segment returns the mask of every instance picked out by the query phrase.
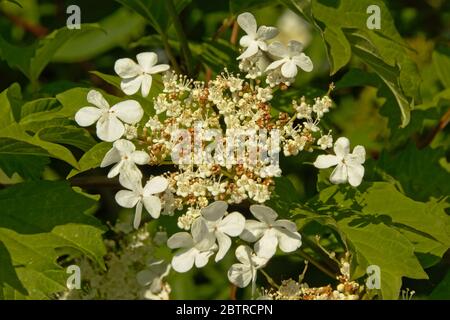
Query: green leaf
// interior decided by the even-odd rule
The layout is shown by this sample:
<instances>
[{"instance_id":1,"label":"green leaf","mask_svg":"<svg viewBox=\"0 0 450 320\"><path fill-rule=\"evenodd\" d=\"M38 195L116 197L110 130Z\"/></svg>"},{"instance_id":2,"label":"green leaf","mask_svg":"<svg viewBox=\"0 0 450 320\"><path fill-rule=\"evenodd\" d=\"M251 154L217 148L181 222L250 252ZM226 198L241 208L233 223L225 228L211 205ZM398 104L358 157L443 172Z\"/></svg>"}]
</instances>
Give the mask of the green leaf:
<instances>
[{"instance_id":1,"label":"green leaf","mask_svg":"<svg viewBox=\"0 0 450 320\"><path fill-rule=\"evenodd\" d=\"M72 190L67 182L59 182L41 181L19 184L0 191L0 205L3 209L0 214L0 255L6 259L0 259L1 270L8 270L0 273L0 297L9 297L33 299L42 299L49 298L51 294L65 290L64 281L67 276L64 271L57 263L58 258L74 249L86 255L104 267L103 256L106 252L102 238L104 229L96 219L82 213L95 206L95 201Z\"/></svg>"},{"instance_id":2,"label":"green leaf","mask_svg":"<svg viewBox=\"0 0 450 320\"><path fill-rule=\"evenodd\" d=\"M450 271L448 271L443 279L432 292L429 297L430 299L437 300L449 300L450 298Z\"/></svg>"},{"instance_id":3,"label":"green leaf","mask_svg":"<svg viewBox=\"0 0 450 320\"><path fill-rule=\"evenodd\" d=\"M32 81L36 81L42 72L62 45L74 37L81 34L99 28L94 25L83 24L80 29L75 29L71 30L66 27L56 30L44 38L37 41L32 45L25 47L20 47L10 44L0 35L0 58L6 61L10 67L19 69L20 71Z\"/></svg>"},{"instance_id":4,"label":"green leaf","mask_svg":"<svg viewBox=\"0 0 450 320\"><path fill-rule=\"evenodd\" d=\"M68 41L58 50L52 60L56 62L76 62L89 60L106 52L115 47L124 47L133 39L141 35L144 30L145 22L143 18L135 13L131 12L125 8L120 8L112 14L101 20L98 23L101 29L94 29L84 33L79 34ZM122 22L127 20L127 24Z\"/></svg>"},{"instance_id":5,"label":"green leaf","mask_svg":"<svg viewBox=\"0 0 450 320\"><path fill-rule=\"evenodd\" d=\"M66 126L62 127L58 126L53 127L46 127L38 131L37 134L40 139L51 142L59 144L68 145L74 146L84 151L86 151L93 147L97 143L88 132L88 131L83 128L72 126Z\"/></svg>"},{"instance_id":6,"label":"green leaf","mask_svg":"<svg viewBox=\"0 0 450 320\"><path fill-rule=\"evenodd\" d=\"M236 15L244 12L259 9L263 7L269 6L274 4L273 1L265 0L230 0L229 2L229 6L231 13Z\"/></svg>"},{"instance_id":7,"label":"green leaf","mask_svg":"<svg viewBox=\"0 0 450 320\"><path fill-rule=\"evenodd\" d=\"M115 0L120 3L126 7L134 11L146 19L151 26L160 34L166 32L170 26L172 22L169 15L166 10L166 5L165 1L141 0ZM175 0L174 3L178 15L190 2L190 0Z\"/></svg>"},{"instance_id":8,"label":"green leaf","mask_svg":"<svg viewBox=\"0 0 450 320\"><path fill-rule=\"evenodd\" d=\"M435 71L438 75L441 82L446 88L450 88L450 47L446 46L440 46L433 52L432 56L432 60Z\"/></svg>"},{"instance_id":9,"label":"green leaf","mask_svg":"<svg viewBox=\"0 0 450 320\"><path fill-rule=\"evenodd\" d=\"M15 122L16 115L20 112L19 108L21 99L22 99L20 87L17 83L11 84L11 86L0 93L0 128L8 125Z\"/></svg>"},{"instance_id":10,"label":"green leaf","mask_svg":"<svg viewBox=\"0 0 450 320\"><path fill-rule=\"evenodd\" d=\"M66 178L68 179L72 178L72 177L88 170L100 167L100 165L105 155L112 147L112 143L106 142L102 142L93 146L90 150L85 153L79 161L79 169L73 169Z\"/></svg>"},{"instance_id":11,"label":"green leaf","mask_svg":"<svg viewBox=\"0 0 450 320\"><path fill-rule=\"evenodd\" d=\"M236 58L238 55L236 48L227 41L223 39L219 39L215 40L208 40L203 43L201 47L197 48L194 48L194 52L200 57L201 61L213 70L217 74L223 71L223 67L227 67L230 72L237 72L237 67Z\"/></svg>"}]
</instances>

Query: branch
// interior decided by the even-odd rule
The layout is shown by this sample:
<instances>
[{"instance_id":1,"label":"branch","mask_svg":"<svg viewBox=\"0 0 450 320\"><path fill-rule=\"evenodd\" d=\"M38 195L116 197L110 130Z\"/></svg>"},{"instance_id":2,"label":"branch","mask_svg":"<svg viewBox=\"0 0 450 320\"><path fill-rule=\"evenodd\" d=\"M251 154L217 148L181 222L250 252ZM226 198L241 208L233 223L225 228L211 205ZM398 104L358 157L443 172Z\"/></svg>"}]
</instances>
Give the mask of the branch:
<instances>
[{"instance_id":1,"label":"branch","mask_svg":"<svg viewBox=\"0 0 450 320\"><path fill-rule=\"evenodd\" d=\"M42 38L48 34L48 29L40 25L31 23L32 22L27 21L20 17L4 12L2 12L4 16L17 26L32 34L38 38Z\"/></svg>"}]
</instances>

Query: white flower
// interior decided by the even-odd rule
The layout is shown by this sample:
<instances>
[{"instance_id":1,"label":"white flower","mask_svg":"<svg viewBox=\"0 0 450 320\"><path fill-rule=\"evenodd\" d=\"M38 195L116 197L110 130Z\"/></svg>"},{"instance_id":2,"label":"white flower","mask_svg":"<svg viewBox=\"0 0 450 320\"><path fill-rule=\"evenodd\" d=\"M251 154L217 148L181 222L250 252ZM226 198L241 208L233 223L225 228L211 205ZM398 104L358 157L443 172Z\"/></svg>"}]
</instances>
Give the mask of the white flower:
<instances>
[{"instance_id":1,"label":"white flower","mask_svg":"<svg viewBox=\"0 0 450 320\"><path fill-rule=\"evenodd\" d=\"M144 113L143 109L137 101L133 100L128 100L120 102L110 108L109 104L104 98L101 93L95 90L90 90L87 95L87 101L95 106L87 106L80 109L75 116L75 120L81 127L87 127L97 122L96 126L97 136L102 140L110 142L114 141L122 137L125 132L124 124L120 121L130 124L135 124L140 121Z\"/></svg>"},{"instance_id":2,"label":"white flower","mask_svg":"<svg viewBox=\"0 0 450 320\"><path fill-rule=\"evenodd\" d=\"M297 74L297 67L298 67L307 72L313 71L313 64L310 58L302 52L303 47L301 43L293 40L289 42L287 47L279 42L275 42L271 44L268 48L268 52L274 56L282 58L273 62L267 67L266 71L276 69L281 66L281 73L283 77L290 78L294 78Z\"/></svg>"},{"instance_id":3,"label":"white flower","mask_svg":"<svg viewBox=\"0 0 450 320\"><path fill-rule=\"evenodd\" d=\"M205 219L207 225L210 232L212 232L217 240L219 249L215 258L216 262L220 261L228 251L231 245L231 241L230 237L236 237L240 235L244 229L245 225L245 219L243 215L238 212L227 213L228 204L223 201L217 201L204 208L203 208L201 212L203 219Z\"/></svg>"},{"instance_id":4,"label":"white flower","mask_svg":"<svg viewBox=\"0 0 450 320\"><path fill-rule=\"evenodd\" d=\"M160 198L154 195L165 191L168 186L168 181L164 177L158 176L149 180L143 189L141 182L136 183L132 190L122 190L117 193L115 197L117 203L121 206L127 208L131 208L136 207L134 221L133 225L135 229L138 229L141 219L143 206L154 219L156 219L160 216L161 208L161 202Z\"/></svg>"},{"instance_id":5,"label":"white flower","mask_svg":"<svg viewBox=\"0 0 450 320\"><path fill-rule=\"evenodd\" d=\"M237 248L235 253L237 258L240 262L232 265L228 272L228 278L230 282L241 288L248 286L251 281L254 292L254 290L257 274L257 269L264 267L268 260L257 255L253 253L250 247L242 245Z\"/></svg>"},{"instance_id":6,"label":"white flower","mask_svg":"<svg viewBox=\"0 0 450 320\"><path fill-rule=\"evenodd\" d=\"M330 177L330 181L335 184L344 183L348 181L351 185L355 187L360 185L364 174L364 168L362 165L365 161L365 148L359 145L354 148L352 153L350 153L350 142L346 137L341 137L334 143L334 149L335 155L319 155L314 163L314 166L320 169L328 168L334 166L336 166Z\"/></svg>"},{"instance_id":7,"label":"white flower","mask_svg":"<svg viewBox=\"0 0 450 320\"><path fill-rule=\"evenodd\" d=\"M328 135L323 135L322 137L318 139L317 144L318 145L320 146L322 150L325 150L332 147L333 143L333 139L331 135L332 134L326 134Z\"/></svg>"},{"instance_id":8,"label":"white flower","mask_svg":"<svg viewBox=\"0 0 450 320\"><path fill-rule=\"evenodd\" d=\"M204 267L208 262L209 258L217 248L214 235L209 231L204 219L197 219L192 225L191 229L192 235L186 232L180 232L173 235L168 239L167 244L169 248L173 249L182 248L174 256L172 260L172 266L174 270L181 273L189 271L194 265L198 268Z\"/></svg>"},{"instance_id":9,"label":"white flower","mask_svg":"<svg viewBox=\"0 0 450 320\"><path fill-rule=\"evenodd\" d=\"M156 53L152 52L145 52L139 54L136 56L138 63L137 65L132 59L126 58L117 60L114 67L116 73L123 79L121 82L121 88L125 94L130 95L135 94L141 87L141 93L143 97L148 97L152 83L152 74L160 73L168 70L171 66L164 64L156 65L158 58Z\"/></svg>"},{"instance_id":10,"label":"white flower","mask_svg":"<svg viewBox=\"0 0 450 320\"><path fill-rule=\"evenodd\" d=\"M258 256L270 259L275 253L278 245L283 252L292 252L298 249L302 245L301 236L298 232L294 222L287 220L276 220L278 215L274 210L266 206L260 205L252 205L250 208L251 213L260 221L252 220L247 220L244 231L240 236L243 240L251 242L257 241L255 245L255 251Z\"/></svg>"},{"instance_id":11,"label":"white flower","mask_svg":"<svg viewBox=\"0 0 450 320\"><path fill-rule=\"evenodd\" d=\"M237 59L239 60L251 57L257 53L260 49L263 51L267 51L267 45L265 41L273 38L279 33L275 27L260 26L258 29L256 21L254 17L251 13L246 12L238 15L237 21L239 25L247 34L240 39L240 45L245 48L247 48Z\"/></svg>"},{"instance_id":12,"label":"white flower","mask_svg":"<svg viewBox=\"0 0 450 320\"><path fill-rule=\"evenodd\" d=\"M149 155L143 151L136 151L135 145L127 140L121 139L114 142L112 149L107 152L100 166L103 168L115 163L117 164L108 172L108 178L112 178L119 175L119 180L122 185L127 188L133 188L135 183L141 181L142 177L141 171L137 168L136 164L143 165L147 164L150 159Z\"/></svg>"}]
</instances>

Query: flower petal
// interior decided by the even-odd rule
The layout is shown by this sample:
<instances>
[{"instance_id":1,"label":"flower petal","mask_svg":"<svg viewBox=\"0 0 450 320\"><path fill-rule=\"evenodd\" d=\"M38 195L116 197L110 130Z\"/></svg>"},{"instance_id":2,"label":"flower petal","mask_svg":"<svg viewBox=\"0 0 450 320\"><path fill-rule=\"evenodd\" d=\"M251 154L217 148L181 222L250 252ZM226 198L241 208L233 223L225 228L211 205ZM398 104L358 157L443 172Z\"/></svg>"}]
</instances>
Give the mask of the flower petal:
<instances>
[{"instance_id":1,"label":"flower petal","mask_svg":"<svg viewBox=\"0 0 450 320\"><path fill-rule=\"evenodd\" d=\"M98 121L102 114L102 110L96 107L87 106L89 107L84 107L79 110L75 115L75 122L82 127L86 127L90 126L96 122L97 121Z\"/></svg>"},{"instance_id":2,"label":"flower petal","mask_svg":"<svg viewBox=\"0 0 450 320\"><path fill-rule=\"evenodd\" d=\"M194 248L188 248L180 250L176 253L172 259L171 263L174 270L180 273L183 273L188 271L193 267L196 256L198 251Z\"/></svg>"},{"instance_id":3,"label":"flower petal","mask_svg":"<svg viewBox=\"0 0 450 320\"><path fill-rule=\"evenodd\" d=\"M251 43L255 41L252 37L248 35L243 35L245 36L241 37L240 42L239 41L240 46L244 47L248 47Z\"/></svg>"},{"instance_id":4,"label":"flower petal","mask_svg":"<svg viewBox=\"0 0 450 320\"><path fill-rule=\"evenodd\" d=\"M121 160L121 156L118 150L114 147L113 147L106 153L101 163L100 167L106 167L114 163L120 162Z\"/></svg>"},{"instance_id":5,"label":"flower petal","mask_svg":"<svg viewBox=\"0 0 450 320\"><path fill-rule=\"evenodd\" d=\"M227 275L230 282L237 286L237 287L242 288L247 287L250 283L252 281L253 275L251 267L248 266L243 264L233 264L230 268Z\"/></svg>"},{"instance_id":6,"label":"flower petal","mask_svg":"<svg viewBox=\"0 0 450 320\"><path fill-rule=\"evenodd\" d=\"M257 25L256 21L254 17L251 13L247 12L240 14L237 18L238 25L243 29L246 33L254 38L256 37L257 29Z\"/></svg>"},{"instance_id":7,"label":"flower petal","mask_svg":"<svg viewBox=\"0 0 450 320\"><path fill-rule=\"evenodd\" d=\"M141 93L143 97L147 97L150 91L152 83L152 76L148 74L146 74L142 76L141 91Z\"/></svg>"},{"instance_id":8,"label":"flower petal","mask_svg":"<svg viewBox=\"0 0 450 320\"><path fill-rule=\"evenodd\" d=\"M156 176L149 180L146 184L144 188L144 195L151 195L160 193L166 190L168 186L168 180L165 178L161 176Z\"/></svg>"},{"instance_id":9,"label":"flower petal","mask_svg":"<svg viewBox=\"0 0 450 320\"><path fill-rule=\"evenodd\" d=\"M143 118L144 112L141 106L138 101L132 100L127 100L118 103L111 108L119 119L126 123L130 124L134 124L139 122Z\"/></svg>"},{"instance_id":10,"label":"flower petal","mask_svg":"<svg viewBox=\"0 0 450 320\"><path fill-rule=\"evenodd\" d=\"M237 57L237 61L238 60L249 58L256 54L257 53L259 49L258 44L256 41L253 41L241 55Z\"/></svg>"},{"instance_id":11,"label":"flower petal","mask_svg":"<svg viewBox=\"0 0 450 320\"><path fill-rule=\"evenodd\" d=\"M286 59L282 58L284 59L276 60L274 61L267 66L266 71L275 69L279 67L285 63L286 61Z\"/></svg>"},{"instance_id":12,"label":"flower petal","mask_svg":"<svg viewBox=\"0 0 450 320\"><path fill-rule=\"evenodd\" d=\"M140 193L142 193L142 187L141 183L142 179L142 173L133 162L124 162L122 167L120 170L119 181L122 186L129 189L134 190L139 190Z\"/></svg>"},{"instance_id":13,"label":"flower petal","mask_svg":"<svg viewBox=\"0 0 450 320\"><path fill-rule=\"evenodd\" d=\"M288 51L287 47L280 42L276 41L276 42L271 43L268 48L268 52L272 55L278 57L284 58L289 57Z\"/></svg>"},{"instance_id":14,"label":"flower petal","mask_svg":"<svg viewBox=\"0 0 450 320\"><path fill-rule=\"evenodd\" d=\"M210 256L215 252L211 251L205 251L203 252L199 252L196 254L195 261L195 265L197 268L201 268L205 266L208 262Z\"/></svg>"},{"instance_id":15,"label":"flower petal","mask_svg":"<svg viewBox=\"0 0 450 320\"><path fill-rule=\"evenodd\" d=\"M269 224L270 224L274 222L278 215L272 208L262 205L253 205L249 207L251 212L259 221Z\"/></svg>"},{"instance_id":16,"label":"flower petal","mask_svg":"<svg viewBox=\"0 0 450 320\"><path fill-rule=\"evenodd\" d=\"M136 206L135 214L133 223L134 229L138 229L139 228L142 216L142 212L143 206L141 201L139 201Z\"/></svg>"},{"instance_id":17,"label":"flower petal","mask_svg":"<svg viewBox=\"0 0 450 320\"><path fill-rule=\"evenodd\" d=\"M279 246L282 251L287 253L292 252L296 250L301 247L302 244L301 239L301 235L297 232L292 232L286 229L276 228L278 239Z\"/></svg>"},{"instance_id":18,"label":"flower petal","mask_svg":"<svg viewBox=\"0 0 450 320\"><path fill-rule=\"evenodd\" d=\"M142 68L131 59L127 58L123 58L116 61L114 67L115 72L122 78L125 79L133 78L140 74L142 72Z\"/></svg>"},{"instance_id":19,"label":"flower petal","mask_svg":"<svg viewBox=\"0 0 450 320\"><path fill-rule=\"evenodd\" d=\"M302 52L303 48L303 44L298 41L294 40L290 40L287 47L290 58L298 55Z\"/></svg>"},{"instance_id":20,"label":"flower petal","mask_svg":"<svg viewBox=\"0 0 450 320\"><path fill-rule=\"evenodd\" d=\"M215 234L217 239L218 245L219 250L218 251L215 258L215 262L217 262L221 260L226 254L231 246L231 239L225 234L219 231L215 232Z\"/></svg>"},{"instance_id":21,"label":"flower petal","mask_svg":"<svg viewBox=\"0 0 450 320\"><path fill-rule=\"evenodd\" d=\"M254 242L258 240L263 234L265 230L267 230L268 227L266 223L254 220L247 220L245 224L245 227L242 233L240 234L240 238L248 242Z\"/></svg>"},{"instance_id":22,"label":"flower petal","mask_svg":"<svg viewBox=\"0 0 450 320\"><path fill-rule=\"evenodd\" d=\"M348 177L347 170L347 166L343 164L338 164L330 176L330 181L335 184L339 184L347 182Z\"/></svg>"},{"instance_id":23,"label":"flower petal","mask_svg":"<svg viewBox=\"0 0 450 320\"><path fill-rule=\"evenodd\" d=\"M241 245L236 249L235 253L236 257L242 264L251 266L252 251L250 247L245 245Z\"/></svg>"},{"instance_id":24,"label":"flower petal","mask_svg":"<svg viewBox=\"0 0 450 320\"><path fill-rule=\"evenodd\" d=\"M283 219L279 219L281 220L278 220L273 223L273 227L282 228L292 232L297 232L297 227L295 223L289 220Z\"/></svg>"},{"instance_id":25,"label":"flower petal","mask_svg":"<svg viewBox=\"0 0 450 320\"><path fill-rule=\"evenodd\" d=\"M364 167L360 164L351 164L353 165L348 164L347 166L348 176L348 182L354 187L356 187L360 185L362 181L364 174Z\"/></svg>"},{"instance_id":26,"label":"flower petal","mask_svg":"<svg viewBox=\"0 0 450 320\"><path fill-rule=\"evenodd\" d=\"M297 74L297 65L291 60L288 61L282 65L281 69L281 73L284 77L289 78L294 78Z\"/></svg>"},{"instance_id":27,"label":"flower petal","mask_svg":"<svg viewBox=\"0 0 450 320\"><path fill-rule=\"evenodd\" d=\"M131 153L136 149L134 144L128 140L124 139L120 139L116 141L115 141L113 145L122 155L127 155Z\"/></svg>"},{"instance_id":28,"label":"flower petal","mask_svg":"<svg viewBox=\"0 0 450 320\"><path fill-rule=\"evenodd\" d=\"M323 169L331 167L337 165L339 162L339 158L334 155L319 155L316 160L313 164L316 168Z\"/></svg>"},{"instance_id":29,"label":"flower petal","mask_svg":"<svg viewBox=\"0 0 450 320\"><path fill-rule=\"evenodd\" d=\"M170 237L167 241L167 246L171 249L184 248L188 248L193 247L194 243L192 237L189 233L185 232L178 232Z\"/></svg>"},{"instance_id":30,"label":"flower petal","mask_svg":"<svg viewBox=\"0 0 450 320\"><path fill-rule=\"evenodd\" d=\"M135 192L127 190L121 190L115 195L115 199L117 203L121 206L125 208L133 208L138 203L140 199L139 197Z\"/></svg>"},{"instance_id":31,"label":"flower petal","mask_svg":"<svg viewBox=\"0 0 450 320\"><path fill-rule=\"evenodd\" d=\"M97 107L101 109L109 109L109 103L108 103L100 92L96 90L90 90L87 95L87 101Z\"/></svg>"},{"instance_id":32,"label":"flower petal","mask_svg":"<svg viewBox=\"0 0 450 320\"><path fill-rule=\"evenodd\" d=\"M154 196L145 196L142 201L143 201L145 208L151 216L155 219L159 218L161 210L161 202L159 198Z\"/></svg>"},{"instance_id":33,"label":"flower petal","mask_svg":"<svg viewBox=\"0 0 450 320\"><path fill-rule=\"evenodd\" d=\"M208 238L209 235L213 235L209 232L207 225L203 219L199 218L198 218L192 223L191 228L191 233L195 244L197 244ZM202 248L206 250L210 248L212 245L208 239L207 243L205 244L202 243Z\"/></svg>"},{"instance_id":34,"label":"flower petal","mask_svg":"<svg viewBox=\"0 0 450 320\"><path fill-rule=\"evenodd\" d=\"M123 92L127 95L132 95L138 92L143 80L143 76L142 75L138 75L138 76L131 78L124 79L122 80L120 85Z\"/></svg>"},{"instance_id":35,"label":"flower petal","mask_svg":"<svg viewBox=\"0 0 450 320\"><path fill-rule=\"evenodd\" d=\"M278 35L278 29L274 27L270 27L262 25L262 26L259 27L257 31L257 38L263 40L268 40L273 38Z\"/></svg>"},{"instance_id":36,"label":"flower petal","mask_svg":"<svg viewBox=\"0 0 450 320\"><path fill-rule=\"evenodd\" d=\"M362 164L365 162L366 152L364 147L360 145L358 145L353 149L352 158L353 160L360 164Z\"/></svg>"},{"instance_id":37,"label":"flower petal","mask_svg":"<svg viewBox=\"0 0 450 320\"><path fill-rule=\"evenodd\" d=\"M336 155L339 159L343 159L350 151L350 141L345 137L341 137L337 139L334 145L334 151Z\"/></svg>"},{"instance_id":38,"label":"flower petal","mask_svg":"<svg viewBox=\"0 0 450 320\"><path fill-rule=\"evenodd\" d=\"M108 172L107 177L110 179L116 177L120 172L124 164L124 161L120 161Z\"/></svg>"},{"instance_id":39,"label":"flower petal","mask_svg":"<svg viewBox=\"0 0 450 320\"><path fill-rule=\"evenodd\" d=\"M278 239L274 230L267 230L264 234L262 238L256 242L254 247L256 255L263 258L269 259L275 255L277 246L278 246Z\"/></svg>"},{"instance_id":40,"label":"flower petal","mask_svg":"<svg viewBox=\"0 0 450 320\"><path fill-rule=\"evenodd\" d=\"M164 72L170 69L170 66L166 64L160 64L155 66L154 66L147 72L150 74L154 74Z\"/></svg>"},{"instance_id":41,"label":"flower petal","mask_svg":"<svg viewBox=\"0 0 450 320\"><path fill-rule=\"evenodd\" d=\"M216 221L223 217L227 210L228 206L227 202L221 201L216 201L201 210L201 213L204 218L209 221Z\"/></svg>"},{"instance_id":42,"label":"flower petal","mask_svg":"<svg viewBox=\"0 0 450 320\"><path fill-rule=\"evenodd\" d=\"M96 132L98 137L103 141L112 142L122 137L125 131L124 125L117 118L117 117L108 113L101 117L97 123L96 128Z\"/></svg>"},{"instance_id":43,"label":"flower petal","mask_svg":"<svg viewBox=\"0 0 450 320\"><path fill-rule=\"evenodd\" d=\"M308 56L303 53L302 53L298 55L297 55L292 58L292 61L299 67L303 70L307 72L311 72L313 69L313 64L311 60Z\"/></svg>"},{"instance_id":44,"label":"flower petal","mask_svg":"<svg viewBox=\"0 0 450 320\"><path fill-rule=\"evenodd\" d=\"M220 221L217 227L219 231L220 231L230 236L235 237L240 235L244 229L246 220L245 219L243 215L238 212L233 212L228 215Z\"/></svg>"},{"instance_id":45,"label":"flower petal","mask_svg":"<svg viewBox=\"0 0 450 320\"><path fill-rule=\"evenodd\" d=\"M150 157L147 152L141 151L136 151L131 153L131 160L135 163L141 165L149 164L147 163L150 161Z\"/></svg>"},{"instance_id":46,"label":"flower petal","mask_svg":"<svg viewBox=\"0 0 450 320\"><path fill-rule=\"evenodd\" d=\"M138 63L141 67L144 73L149 73L150 68L157 64L158 58L158 57L156 53L152 52L142 52L144 53L140 53L136 56Z\"/></svg>"}]
</instances>

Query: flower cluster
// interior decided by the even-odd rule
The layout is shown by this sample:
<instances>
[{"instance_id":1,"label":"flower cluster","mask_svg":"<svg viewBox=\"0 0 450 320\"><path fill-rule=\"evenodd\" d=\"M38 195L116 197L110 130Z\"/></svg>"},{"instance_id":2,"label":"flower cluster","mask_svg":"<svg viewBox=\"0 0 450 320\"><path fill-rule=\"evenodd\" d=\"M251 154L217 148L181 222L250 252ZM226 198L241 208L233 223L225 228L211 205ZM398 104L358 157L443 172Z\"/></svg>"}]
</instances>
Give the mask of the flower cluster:
<instances>
[{"instance_id":1,"label":"flower cluster","mask_svg":"<svg viewBox=\"0 0 450 320\"><path fill-rule=\"evenodd\" d=\"M243 75L230 73L227 69L209 81L197 81L170 71L168 65L157 63L157 55L151 51L137 54L137 63L128 58L119 59L113 68L121 79L121 88L126 95L132 96L140 92L144 98L150 93L155 74L162 73L163 90L152 95L153 109L149 118L144 119L144 111L137 100L131 99L120 102L111 107L99 91L91 90L86 97L90 105L82 108L75 115L76 122L84 127L96 124L98 137L113 144L101 163L101 167L113 166L108 173L109 178L117 177L124 189L115 195L116 203L125 208L135 208L133 227L139 229L144 209L155 220L162 214L177 216L178 227L184 231L172 235L166 243L170 248L177 249L171 264L176 271L184 272L194 267L202 268L215 253L215 262L220 261L230 249L233 236L254 244L254 249L242 244L236 250L236 256L240 263L234 264L228 274L230 281L241 288L255 282L257 270L265 266L278 248L285 252L293 252L301 246L301 238L294 223L288 220L277 220L277 213L263 204L270 199L274 186L274 178L280 176L279 155L294 156L303 151L328 150L334 145L330 130L326 135L320 127L320 120L332 109L331 88L327 94L309 101L304 97L292 100L290 114L272 109L271 101L279 88L285 89L294 82L299 68L308 72L314 68L312 62L302 51L302 44L292 40L286 45L279 42L267 43L278 33L275 27L258 26L252 14L243 12L236 20L246 34L240 41L243 51L239 57L239 67ZM330 178L332 183L348 182L353 186L360 185L364 172L365 149L357 145L351 154L348 139L341 137L334 144L335 155L320 155L314 163L317 168L336 166ZM145 177L139 166L171 165L169 170L159 176ZM250 211L255 219L248 219L240 212L227 212L228 204L238 204L244 201L251 203ZM142 281L153 287L153 281L147 272ZM266 75L266 85L258 78ZM159 266L159 262L151 262L152 266Z\"/></svg>"}]
</instances>

